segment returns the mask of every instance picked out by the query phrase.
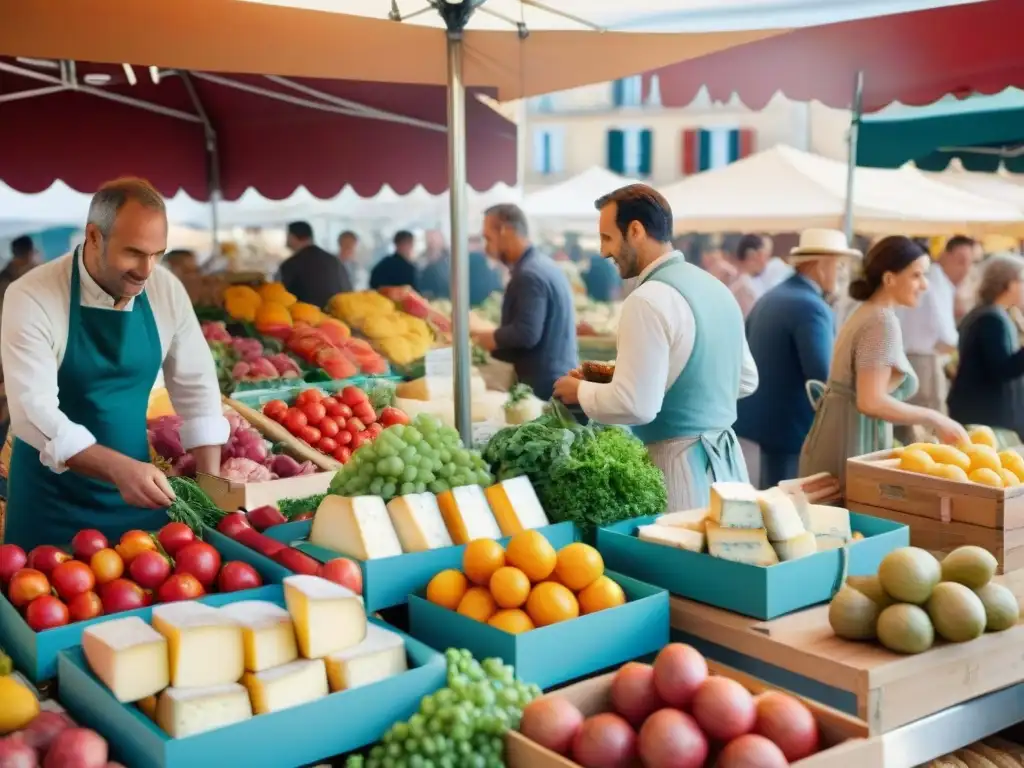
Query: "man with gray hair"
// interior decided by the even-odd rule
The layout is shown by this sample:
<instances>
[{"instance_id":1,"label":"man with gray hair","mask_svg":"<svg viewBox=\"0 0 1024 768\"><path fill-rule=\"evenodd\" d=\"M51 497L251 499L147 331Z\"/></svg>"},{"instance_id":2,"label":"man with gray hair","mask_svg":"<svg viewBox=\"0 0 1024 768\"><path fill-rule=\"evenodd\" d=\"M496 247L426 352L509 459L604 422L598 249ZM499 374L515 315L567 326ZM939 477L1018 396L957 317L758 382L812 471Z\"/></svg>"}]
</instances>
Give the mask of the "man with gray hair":
<instances>
[{"instance_id":1,"label":"man with gray hair","mask_svg":"<svg viewBox=\"0 0 1024 768\"><path fill-rule=\"evenodd\" d=\"M504 294L500 325L496 330L474 333L473 340L497 359L512 364L519 381L530 386L537 397L547 401L552 395L554 382L564 373L575 368L578 360L574 303L569 279L549 257L535 250L530 241L526 216L515 204L499 204L485 211L483 234L487 255L508 267L511 277Z\"/></svg>"},{"instance_id":2,"label":"man with gray hair","mask_svg":"<svg viewBox=\"0 0 1024 768\"><path fill-rule=\"evenodd\" d=\"M159 263L167 247L167 217L163 198L146 180L125 177L103 185L91 200L83 247L33 270L12 284L5 297L0 342L14 441L10 470L5 541L29 549L38 545L68 542L79 529L98 529L112 542L131 529L154 530L163 524L174 494L162 472L151 463L146 417L150 394L161 369L180 423L180 445L194 457L198 471L218 472L221 448L228 436L214 365L183 284Z\"/></svg>"}]
</instances>

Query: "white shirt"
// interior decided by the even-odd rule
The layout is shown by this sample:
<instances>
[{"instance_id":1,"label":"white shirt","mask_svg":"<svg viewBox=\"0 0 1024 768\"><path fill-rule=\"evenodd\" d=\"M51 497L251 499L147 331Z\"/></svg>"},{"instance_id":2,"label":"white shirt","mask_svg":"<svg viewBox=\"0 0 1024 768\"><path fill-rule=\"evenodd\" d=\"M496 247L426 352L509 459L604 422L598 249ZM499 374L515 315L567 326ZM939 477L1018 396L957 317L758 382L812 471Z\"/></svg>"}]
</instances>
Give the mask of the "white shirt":
<instances>
[{"instance_id":1,"label":"white shirt","mask_svg":"<svg viewBox=\"0 0 1024 768\"><path fill-rule=\"evenodd\" d=\"M956 289L940 265L936 263L931 266L928 273L928 289L921 295L917 307L898 307L895 312L900 321L906 354L923 355L946 354L938 348L940 344L955 348L958 342L958 334L955 321L955 301Z\"/></svg>"},{"instance_id":2,"label":"white shirt","mask_svg":"<svg viewBox=\"0 0 1024 768\"><path fill-rule=\"evenodd\" d=\"M579 403L588 417L605 424L640 425L651 423L661 411L665 394L683 371L692 354L696 336L696 321L692 308L676 289L662 282L648 281L635 288L623 302L617 334L617 356L615 374L612 382L608 384L581 382L578 392ZM758 388L758 375L756 365L744 337L743 343L743 361L738 398L747 397ZM673 255L681 255L676 252L661 257L642 271L638 282Z\"/></svg>"},{"instance_id":3,"label":"white shirt","mask_svg":"<svg viewBox=\"0 0 1024 768\"><path fill-rule=\"evenodd\" d=\"M753 278L754 281L760 289L762 295L783 282L791 276L795 272L794 268L779 257L771 257L762 273Z\"/></svg>"},{"instance_id":4,"label":"white shirt","mask_svg":"<svg viewBox=\"0 0 1024 768\"><path fill-rule=\"evenodd\" d=\"M0 350L13 434L40 451L41 462L58 474L66 470L66 461L96 443L96 439L87 428L70 420L59 408L57 373L64 356L68 335L72 257L71 253L34 269L12 284L6 292L0 329ZM175 410L184 419L180 431L183 449L226 443L230 427L224 417L214 362L183 284L169 271L158 265L145 286L161 342L164 379ZM79 259L81 306L113 310L114 301L92 278ZM132 311L133 298L123 311Z\"/></svg>"}]
</instances>

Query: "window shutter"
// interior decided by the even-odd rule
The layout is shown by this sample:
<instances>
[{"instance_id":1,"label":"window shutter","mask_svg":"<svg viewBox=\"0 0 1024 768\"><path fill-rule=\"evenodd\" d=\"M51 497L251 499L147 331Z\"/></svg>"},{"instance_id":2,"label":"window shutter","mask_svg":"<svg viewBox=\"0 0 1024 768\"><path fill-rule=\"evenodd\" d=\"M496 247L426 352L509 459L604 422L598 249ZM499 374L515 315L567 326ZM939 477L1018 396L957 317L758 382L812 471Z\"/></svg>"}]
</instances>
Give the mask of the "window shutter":
<instances>
[{"instance_id":1,"label":"window shutter","mask_svg":"<svg viewBox=\"0 0 1024 768\"><path fill-rule=\"evenodd\" d=\"M736 162L741 156L741 140L740 131L737 129L733 129L729 131L728 140L728 163Z\"/></svg>"},{"instance_id":2,"label":"window shutter","mask_svg":"<svg viewBox=\"0 0 1024 768\"><path fill-rule=\"evenodd\" d=\"M694 129L685 129L682 134L682 155L681 170L684 177L692 175L699 171L698 156L700 139L698 130Z\"/></svg>"},{"instance_id":3,"label":"window shutter","mask_svg":"<svg viewBox=\"0 0 1024 768\"><path fill-rule=\"evenodd\" d=\"M564 172L565 156L565 132L562 127L558 127L551 130L549 134L550 140L549 149L550 153L549 157L550 173L555 174L560 174Z\"/></svg>"},{"instance_id":4,"label":"window shutter","mask_svg":"<svg viewBox=\"0 0 1024 768\"><path fill-rule=\"evenodd\" d=\"M623 79L613 81L612 86L613 105L616 107L621 107L624 105L625 91L625 84Z\"/></svg>"},{"instance_id":5,"label":"window shutter","mask_svg":"<svg viewBox=\"0 0 1024 768\"><path fill-rule=\"evenodd\" d=\"M650 176L652 172L652 141L653 137L651 129L644 129L640 131L640 149L639 174L642 176Z\"/></svg>"},{"instance_id":6,"label":"window shutter","mask_svg":"<svg viewBox=\"0 0 1024 768\"><path fill-rule=\"evenodd\" d=\"M749 156L755 152L756 133L755 129L745 128L739 130L739 153L738 158L741 159Z\"/></svg>"},{"instance_id":7,"label":"window shutter","mask_svg":"<svg viewBox=\"0 0 1024 768\"><path fill-rule=\"evenodd\" d=\"M547 137L547 131L542 128L535 128L533 134L533 150L532 165L534 172L542 174L548 173L546 169L548 164L547 150L548 146Z\"/></svg>"},{"instance_id":8,"label":"window shutter","mask_svg":"<svg viewBox=\"0 0 1024 768\"><path fill-rule=\"evenodd\" d=\"M711 132L702 128L699 132L699 146L697 168L698 171L708 170L711 166Z\"/></svg>"},{"instance_id":9,"label":"window shutter","mask_svg":"<svg viewBox=\"0 0 1024 768\"><path fill-rule=\"evenodd\" d=\"M625 139L623 130L613 129L608 131L607 147L608 153L608 169L616 173L625 174L625 163L624 150Z\"/></svg>"}]
</instances>

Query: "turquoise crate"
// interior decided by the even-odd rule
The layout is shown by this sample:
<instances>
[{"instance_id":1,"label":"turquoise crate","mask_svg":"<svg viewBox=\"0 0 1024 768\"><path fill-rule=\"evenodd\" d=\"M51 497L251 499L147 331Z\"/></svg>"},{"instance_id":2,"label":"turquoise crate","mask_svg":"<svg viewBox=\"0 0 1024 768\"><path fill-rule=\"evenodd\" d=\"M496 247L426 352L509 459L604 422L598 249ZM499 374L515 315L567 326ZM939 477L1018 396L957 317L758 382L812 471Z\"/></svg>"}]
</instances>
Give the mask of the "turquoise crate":
<instances>
[{"instance_id":1,"label":"turquoise crate","mask_svg":"<svg viewBox=\"0 0 1024 768\"><path fill-rule=\"evenodd\" d=\"M446 663L444 657L417 640L399 632L405 640L409 672L354 690L330 694L316 701L272 713L254 716L251 720L182 739L172 739L134 706L121 704L89 670L80 647L59 653L59 686L61 703L78 723L97 731L108 740L114 757L127 765L160 768L192 768L215 765L235 765L247 768L276 768L321 762L333 756L361 749L378 741L393 723L406 720L419 709L420 699L446 685ZM282 589L278 585L270 601L283 605ZM374 623L396 632L394 628L371 618Z\"/></svg>"},{"instance_id":2,"label":"turquoise crate","mask_svg":"<svg viewBox=\"0 0 1024 768\"><path fill-rule=\"evenodd\" d=\"M288 568L211 528L204 528L203 538L220 552L224 561L235 560L244 562L252 566L259 572L265 583L277 584L282 582L284 578L294 574Z\"/></svg>"},{"instance_id":3,"label":"turquoise crate","mask_svg":"<svg viewBox=\"0 0 1024 768\"><path fill-rule=\"evenodd\" d=\"M430 579L439 572L451 568L461 569L464 545L367 561L352 560L360 565L363 576L363 597L367 610L372 612L407 603L410 595L425 588ZM307 540L312 524L310 520L273 526L264 533L296 548L322 563L344 555L310 544ZM578 539L577 530L572 523L564 522L536 529L549 540L556 550ZM503 546L509 541L507 537L500 540Z\"/></svg>"},{"instance_id":4,"label":"turquoise crate","mask_svg":"<svg viewBox=\"0 0 1024 768\"><path fill-rule=\"evenodd\" d=\"M314 388L331 395L336 394L348 386L356 386L364 390L371 388L378 383L394 383L403 380L399 376L388 374L384 375L362 375L342 380L312 381L281 380L288 383L278 386L264 386L237 388L230 397L258 411L268 401L278 399L290 402L304 390Z\"/></svg>"},{"instance_id":5,"label":"turquoise crate","mask_svg":"<svg viewBox=\"0 0 1024 768\"><path fill-rule=\"evenodd\" d=\"M766 567L740 563L639 540L636 535L638 526L654 523L654 516L623 521L597 530L597 546L608 567L667 589L670 593L762 620L767 620L830 600L840 585L845 556L849 575L873 575L885 555L895 549L909 545L909 527L887 520L850 512L851 528L866 538L852 543L846 550L839 549L820 552L810 556Z\"/></svg>"},{"instance_id":6,"label":"turquoise crate","mask_svg":"<svg viewBox=\"0 0 1024 768\"><path fill-rule=\"evenodd\" d=\"M18 610L0 593L0 645L12 659L15 667L35 684L39 684L56 676L58 669L58 653L80 645L83 631L89 626L106 621L131 616L138 616L149 622L152 607L101 616L91 620L79 622L37 633L30 628ZM210 594L197 601L213 606L220 606L243 600L269 599L281 588L272 586L265 586L260 588L231 593Z\"/></svg>"},{"instance_id":7,"label":"turquoise crate","mask_svg":"<svg viewBox=\"0 0 1024 768\"><path fill-rule=\"evenodd\" d=\"M457 647L469 649L477 659L497 657L514 666L520 679L547 689L658 651L669 642L669 597L665 590L607 570L607 575L621 585L629 601L624 605L516 635L505 632L427 601L420 590L409 598L409 633L437 650Z\"/></svg>"}]
</instances>

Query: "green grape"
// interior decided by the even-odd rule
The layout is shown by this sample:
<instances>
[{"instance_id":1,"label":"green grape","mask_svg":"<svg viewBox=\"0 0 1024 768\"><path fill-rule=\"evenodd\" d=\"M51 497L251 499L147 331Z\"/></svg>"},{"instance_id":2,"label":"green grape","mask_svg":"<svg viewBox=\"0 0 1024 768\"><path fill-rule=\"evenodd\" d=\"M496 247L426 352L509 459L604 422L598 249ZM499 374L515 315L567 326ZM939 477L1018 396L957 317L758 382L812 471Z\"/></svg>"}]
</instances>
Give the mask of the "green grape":
<instances>
[{"instance_id":1,"label":"green grape","mask_svg":"<svg viewBox=\"0 0 1024 768\"><path fill-rule=\"evenodd\" d=\"M385 430L385 434L386 433L400 439L404 439L406 428L403 424L395 424Z\"/></svg>"},{"instance_id":2,"label":"green grape","mask_svg":"<svg viewBox=\"0 0 1024 768\"><path fill-rule=\"evenodd\" d=\"M378 458L382 459L397 456L398 452L394 447L388 444L384 444L377 447L376 452Z\"/></svg>"},{"instance_id":3,"label":"green grape","mask_svg":"<svg viewBox=\"0 0 1024 768\"><path fill-rule=\"evenodd\" d=\"M419 473L418 467L407 462L401 474L401 478L404 483L414 483Z\"/></svg>"},{"instance_id":4,"label":"green grape","mask_svg":"<svg viewBox=\"0 0 1024 768\"><path fill-rule=\"evenodd\" d=\"M428 470L422 469L417 470L417 482L422 483L431 483L437 479L434 473Z\"/></svg>"},{"instance_id":5,"label":"green grape","mask_svg":"<svg viewBox=\"0 0 1024 768\"><path fill-rule=\"evenodd\" d=\"M409 463L419 459L419 453L415 447L407 444L406 447L402 448L400 452L400 456L404 462Z\"/></svg>"},{"instance_id":6,"label":"green grape","mask_svg":"<svg viewBox=\"0 0 1024 768\"><path fill-rule=\"evenodd\" d=\"M439 457L442 462L446 464L452 462L452 452L446 448L442 447L439 452Z\"/></svg>"},{"instance_id":7,"label":"green grape","mask_svg":"<svg viewBox=\"0 0 1024 768\"><path fill-rule=\"evenodd\" d=\"M385 756L386 752L385 747L381 745L375 745L370 751L370 758L376 760L380 760Z\"/></svg>"},{"instance_id":8,"label":"green grape","mask_svg":"<svg viewBox=\"0 0 1024 768\"><path fill-rule=\"evenodd\" d=\"M376 460L377 456L377 452L375 446L371 443L366 444L356 451L356 455L358 455L360 462L366 461L367 462L372 462Z\"/></svg>"},{"instance_id":9,"label":"green grape","mask_svg":"<svg viewBox=\"0 0 1024 768\"><path fill-rule=\"evenodd\" d=\"M432 482L428 485L429 489L432 493L439 494L450 489L449 484L441 480L436 481Z\"/></svg>"},{"instance_id":10,"label":"green grape","mask_svg":"<svg viewBox=\"0 0 1024 768\"><path fill-rule=\"evenodd\" d=\"M346 768L364 768L365 762L363 756L359 755L355 755L349 757L346 762Z\"/></svg>"},{"instance_id":11,"label":"green grape","mask_svg":"<svg viewBox=\"0 0 1024 768\"><path fill-rule=\"evenodd\" d=\"M370 462L362 464L359 468L359 476L368 479L372 479L375 474L375 464Z\"/></svg>"},{"instance_id":12,"label":"green grape","mask_svg":"<svg viewBox=\"0 0 1024 768\"><path fill-rule=\"evenodd\" d=\"M422 482L416 482L414 493L426 493L426 484Z\"/></svg>"},{"instance_id":13,"label":"green grape","mask_svg":"<svg viewBox=\"0 0 1024 768\"><path fill-rule=\"evenodd\" d=\"M471 458L468 452L464 449L452 452L452 461L458 466L463 467L471 464Z\"/></svg>"},{"instance_id":14,"label":"green grape","mask_svg":"<svg viewBox=\"0 0 1024 768\"><path fill-rule=\"evenodd\" d=\"M376 477L370 482L369 489L371 495L379 496L382 490L384 482L382 478Z\"/></svg>"},{"instance_id":15,"label":"green grape","mask_svg":"<svg viewBox=\"0 0 1024 768\"><path fill-rule=\"evenodd\" d=\"M423 437L422 432L415 427L410 425L411 426L406 426L404 433L404 440L408 445L412 446L422 441Z\"/></svg>"},{"instance_id":16,"label":"green grape","mask_svg":"<svg viewBox=\"0 0 1024 768\"><path fill-rule=\"evenodd\" d=\"M405 496L411 494L416 493L415 484L411 482L402 482L398 489L398 495Z\"/></svg>"}]
</instances>

